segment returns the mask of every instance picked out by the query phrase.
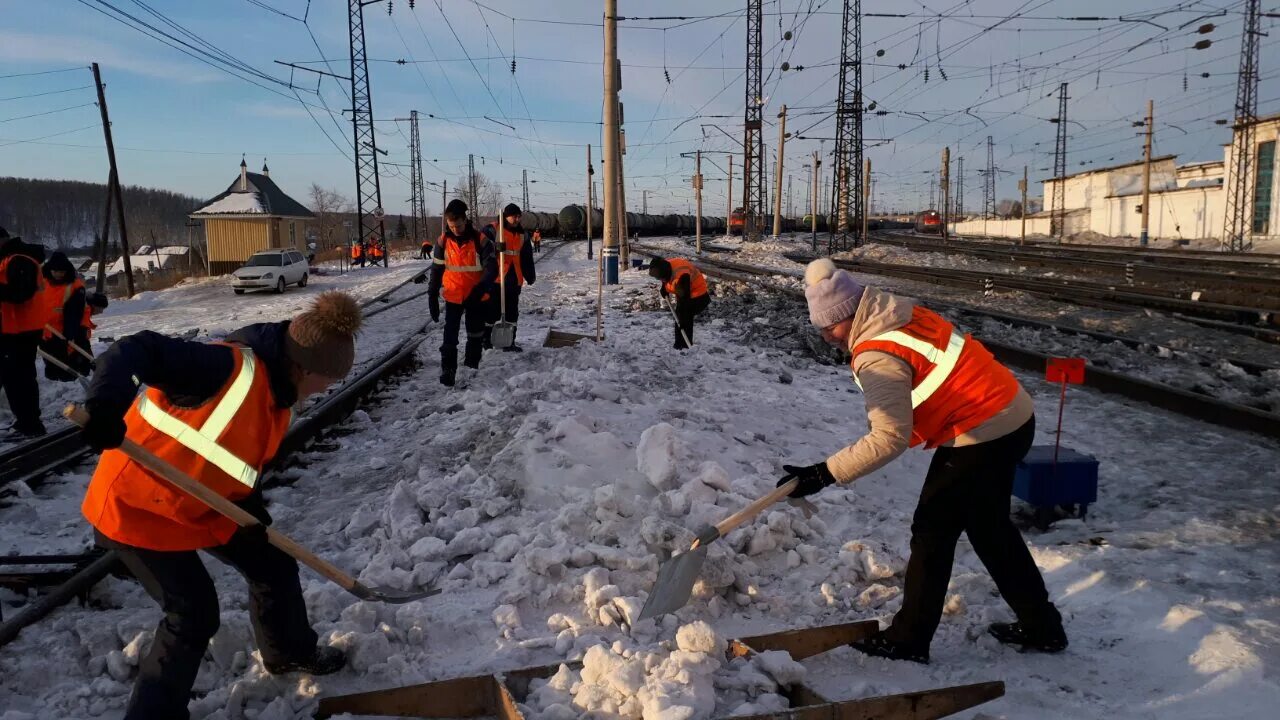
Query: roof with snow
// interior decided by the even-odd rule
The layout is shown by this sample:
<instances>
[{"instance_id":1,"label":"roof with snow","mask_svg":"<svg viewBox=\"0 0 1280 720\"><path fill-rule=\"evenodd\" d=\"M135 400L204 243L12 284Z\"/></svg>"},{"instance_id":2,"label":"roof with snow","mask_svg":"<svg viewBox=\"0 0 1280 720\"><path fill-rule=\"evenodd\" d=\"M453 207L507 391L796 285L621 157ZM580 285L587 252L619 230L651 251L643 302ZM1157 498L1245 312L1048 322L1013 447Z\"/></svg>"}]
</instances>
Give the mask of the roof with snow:
<instances>
[{"instance_id":1,"label":"roof with snow","mask_svg":"<svg viewBox=\"0 0 1280 720\"><path fill-rule=\"evenodd\" d=\"M265 174L245 172L247 189L240 190L241 181L239 177L222 193L192 213L190 217L231 216L263 216L305 218L313 218L314 214L304 206L286 194Z\"/></svg>"},{"instance_id":2,"label":"roof with snow","mask_svg":"<svg viewBox=\"0 0 1280 720\"><path fill-rule=\"evenodd\" d=\"M1143 165L1146 160L1136 160L1138 161L1129 162L1105 167L1086 170L1066 175L1061 178L1053 177L1038 181L1044 183L1054 182L1060 179L1065 180L1093 174L1106 173L1125 168ZM1176 159L1176 155L1168 155L1164 156L1151 158L1151 164Z\"/></svg>"}]
</instances>

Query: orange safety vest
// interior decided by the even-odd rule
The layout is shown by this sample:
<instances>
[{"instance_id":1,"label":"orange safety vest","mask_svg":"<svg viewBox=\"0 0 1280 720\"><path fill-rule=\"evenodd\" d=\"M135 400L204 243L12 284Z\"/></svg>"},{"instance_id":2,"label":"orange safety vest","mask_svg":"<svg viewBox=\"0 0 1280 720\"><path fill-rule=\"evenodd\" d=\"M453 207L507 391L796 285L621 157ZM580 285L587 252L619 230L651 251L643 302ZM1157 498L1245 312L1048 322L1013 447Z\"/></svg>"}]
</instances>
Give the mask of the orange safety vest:
<instances>
[{"instance_id":1,"label":"orange safety vest","mask_svg":"<svg viewBox=\"0 0 1280 720\"><path fill-rule=\"evenodd\" d=\"M446 301L455 304L463 304L483 277L484 269L480 262L477 244L484 239L478 232L475 237L467 242L461 244L453 234L443 234L439 242L444 244L445 259L433 258L433 264L444 265L443 282L443 294Z\"/></svg>"},{"instance_id":2,"label":"orange safety vest","mask_svg":"<svg viewBox=\"0 0 1280 720\"><path fill-rule=\"evenodd\" d=\"M376 245L371 246L370 251L369 251L372 258L376 260L382 258L383 252L380 246L375 244Z\"/></svg>"},{"instance_id":3,"label":"orange safety vest","mask_svg":"<svg viewBox=\"0 0 1280 720\"><path fill-rule=\"evenodd\" d=\"M912 447L923 444L930 450L981 425L1006 407L1016 396L1019 386L1015 377L979 341L959 331L945 318L926 308L914 306L911 322L897 330L889 331L857 344L852 350L854 360L861 352L876 351L887 353L906 361L913 370L912 404L913 412Z\"/></svg>"},{"instance_id":4,"label":"orange safety vest","mask_svg":"<svg viewBox=\"0 0 1280 720\"><path fill-rule=\"evenodd\" d=\"M44 313L45 305L43 296L46 284L38 262L27 254L13 254L0 261L0 284L7 284L7 274L10 263L20 260L32 263L36 268L37 288L32 297L23 303L0 302L0 334L14 334L37 331L43 331L46 318Z\"/></svg>"},{"instance_id":5,"label":"orange safety vest","mask_svg":"<svg viewBox=\"0 0 1280 720\"><path fill-rule=\"evenodd\" d=\"M72 281L63 285L46 284L40 299L44 303L46 316L46 324L61 334L65 334L63 309L74 292L85 287L84 281L77 277ZM46 328L44 334L46 340L53 336ZM89 309L86 298L85 310Z\"/></svg>"},{"instance_id":6,"label":"orange safety vest","mask_svg":"<svg viewBox=\"0 0 1280 720\"><path fill-rule=\"evenodd\" d=\"M86 302L81 321L81 327L85 329L85 338L88 339L92 337L92 330L97 328L96 324L92 322L92 307Z\"/></svg>"},{"instance_id":7,"label":"orange safety vest","mask_svg":"<svg viewBox=\"0 0 1280 720\"><path fill-rule=\"evenodd\" d=\"M514 267L517 285L523 287L524 281L522 267L520 263L520 256L523 243L523 233L518 233L508 230L504 227L502 231L503 243L502 252L503 272L507 272Z\"/></svg>"},{"instance_id":8,"label":"orange safety vest","mask_svg":"<svg viewBox=\"0 0 1280 720\"><path fill-rule=\"evenodd\" d=\"M672 268L672 278L664 285L668 293L676 293L676 282L684 275L690 275L691 298L699 297L708 294L708 287L704 276L691 262L678 258L672 258L668 261Z\"/></svg>"},{"instance_id":9,"label":"orange safety vest","mask_svg":"<svg viewBox=\"0 0 1280 720\"><path fill-rule=\"evenodd\" d=\"M269 385L269 371L249 348L227 344L235 352L235 366L229 379L216 395L194 408L177 407L160 389L148 388L136 399L126 415L127 437L229 500L236 501L247 497L257 484L262 467L274 456L290 424L291 409L277 407ZM104 451L82 504L82 513L99 532L117 542L156 551L187 551L226 544L239 525L139 465L118 449Z\"/></svg>"},{"instance_id":10,"label":"orange safety vest","mask_svg":"<svg viewBox=\"0 0 1280 720\"><path fill-rule=\"evenodd\" d=\"M363 249L361 245L357 244L353 244L351 247L350 256L352 260L359 260L363 254Z\"/></svg>"}]
</instances>

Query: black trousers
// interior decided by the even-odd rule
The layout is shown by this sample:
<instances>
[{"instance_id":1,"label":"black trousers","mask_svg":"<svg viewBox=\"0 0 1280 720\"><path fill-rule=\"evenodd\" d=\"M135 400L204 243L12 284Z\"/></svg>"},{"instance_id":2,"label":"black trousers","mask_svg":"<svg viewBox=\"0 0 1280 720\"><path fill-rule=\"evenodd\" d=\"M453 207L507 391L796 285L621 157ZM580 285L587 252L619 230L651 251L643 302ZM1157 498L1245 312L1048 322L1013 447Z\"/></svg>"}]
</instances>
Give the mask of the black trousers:
<instances>
[{"instance_id":1,"label":"black trousers","mask_svg":"<svg viewBox=\"0 0 1280 720\"><path fill-rule=\"evenodd\" d=\"M46 340L41 340L39 347L46 353L70 367L82 376L89 377L92 371L91 362L78 352L69 347L68 342L56 337L52 337ZM77 380L76 376L69 373L50 362L46 361L44 374L46 379L61 382L71 382ZM87 342L82 339L75 339L76 346L88 351Z\"/></svg>"},{"instance_id":2,"label":"black trousers","mask_svg":"<svg viewBox=\"0 0 1280 720\"><path fill-rule=\"evenodd\" d=\"M506 307L505 319L513 324L519 321L519 300L522 288L519 283L514 281L511 276L505 285ZM503 319L503 314L499 294L495 292L490 301L490 317L489 324L491 325Z\"/></svg>"},{"instance_id":3,"label":"black trousers","mask_svg":"<svg viewBox=\"0 0 1280 720\"><path fill-rule=\"evenodd\" d=\"M688 347L685 341L684 335L688 336L689 343L693 341L694 317L704 312L710 305L710 295L701 295L686 301L675 300L675 310L678 321L674 331L675 340L674 349L684 349ZM683 327L684 333L680 332Z\"/></svg>"},{"instance_id":4,"label":"black trousers","mask_svg":"<svg viewBox=\"0 0 1280 720\"><path fill-rule=\"evenodd\" d=\"M886 634L890 640L918 649L927 649L939 623L952 570L955 548L961 532L966 533L974 550L1021 623L1037 628L1061 619L1049 600L1044 581L1021 535L1010 519L1010 496L1017 463L1025 456L1034 438L1035 421L1033 416L1020 428L1002 438L972 446L938 448L933 457L912 522L911 553L906 571L904 601Z\"/></svg>"},{"instance_id":5,"label":"black trousers","mask_svg":"<svg viewBox=\"0 0 1280 720\"><path fill-rule=\"evenodd\" d=\"M36 351L42 336L41 331L0 335L0 378L18 428L30 428L41 426L40 400L36 369Z\"/></svg>"},{"instance_id":6,"label":"black trousers","mask_svg":"<svg viewBox=\"0 0 1280 720\"><path fill-rule=\"evenodd\" d=\"M117 543L98 534L98 544L115 549L124 564L164 612L148 655L142 659L124 720L186 719L190 691L208 645L219 626L219 606L215 586L196 551L165 552L143 549ZM309 623L295 559L265 541L265 535L237 532L227 544L205 551L238 570L249 583L250 611L255 637L265 663L275 664L307 659L314 653L318 638Z\"/></svg>"},{"instance_id":7,"label":"black trousers","mask_svg":"<svg viewBox=\"0 0 1280 720\"><path fill-rule=\"evenodd\" d=\"M465 317L466 338L464 352L464 364L471 368L478 368L482 353L489 311L488 304L480 301L475 301L461 304L445 302L445 324L441 352L441 369L443 373L454 373L457 367L457 349L460 331Z\"/></svg>"}]
</instances>

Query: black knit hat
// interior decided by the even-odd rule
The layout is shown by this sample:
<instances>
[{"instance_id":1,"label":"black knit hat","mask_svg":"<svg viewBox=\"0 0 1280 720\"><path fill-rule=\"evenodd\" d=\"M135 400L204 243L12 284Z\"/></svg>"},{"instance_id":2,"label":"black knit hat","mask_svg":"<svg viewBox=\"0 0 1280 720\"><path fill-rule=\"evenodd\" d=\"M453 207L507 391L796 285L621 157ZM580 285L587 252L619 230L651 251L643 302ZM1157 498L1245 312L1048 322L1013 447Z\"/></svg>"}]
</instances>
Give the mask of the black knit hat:
<instances>
[{"instance_id":1,"label":"black knit hat","mask_svg":"<svg viewBox=\"0 0 1280 720\"><path fill-rule=\"evenodd\" d=\"M672 269L670 263L666 260L660 257L655 257L651 262L648 269L649 276L665 281L671 277Z\"/></svg>"},{"instance_id":2,"label":"black knit hat","mask_svg":"<svg viewBox=\"0 0 1280 720\"><path fill-rule=\"evenodd\" d=\"M468 210L466 203L459 199L455 198L448 203L444 213L446 217L459 218L465 218Z\"/></svg>"},{"instance_id":3,"label":"black knit hat","mask_svg":"<svg viewBox=\"0 0 1280 720\"><path fill-rule=\"evenodd\" d=\"M502 217L508 217L522 215L522 212L519 206L513 203L509 203L503 210Z\"/></svg>"}]
</instances>

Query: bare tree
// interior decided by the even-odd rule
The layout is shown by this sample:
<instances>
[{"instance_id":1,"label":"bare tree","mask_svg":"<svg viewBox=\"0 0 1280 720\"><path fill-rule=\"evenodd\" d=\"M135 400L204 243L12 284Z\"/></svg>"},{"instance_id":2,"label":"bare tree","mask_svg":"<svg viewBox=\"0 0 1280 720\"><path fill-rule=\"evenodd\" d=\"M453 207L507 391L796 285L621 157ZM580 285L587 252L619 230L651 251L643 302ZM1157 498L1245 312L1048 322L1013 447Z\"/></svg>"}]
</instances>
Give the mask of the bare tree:
<instances>
[{"instance_id":1,"label":"bare tree","mask_svg":"<svg viewBox=\"0 0 1280 720\"><path fill-rule=\"evenodd\" d=\"M478 227L486 222L494 219L499 211L501 199L500 190L496 182L481 173L477 172L475 176L476 194L479 198L478 202L471 197L470 184L466 175L462 175L455 181L453 197L461 200L467 204L472 221Z\"/></svg>"},{"instance_id":2,"label":"bare tree","mask_svg":"<svg viewBox=\"0 0 1280 720\"><path fill-rule=\"evenodd\" d=\"M352 212L351 202L337 191L324 188L313 182L309 190L310 208L315 215L314 223L316 236L322 249L326 249L345 244L346 235L343 223L347 215Z\"/></svg>"}]
</instances>

